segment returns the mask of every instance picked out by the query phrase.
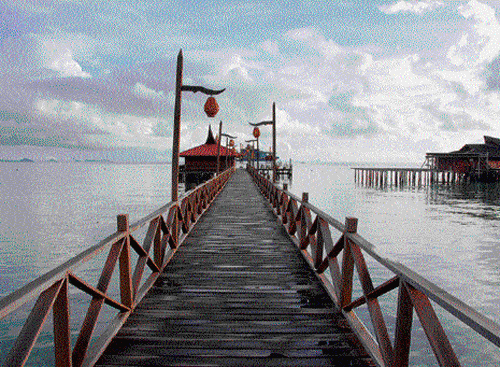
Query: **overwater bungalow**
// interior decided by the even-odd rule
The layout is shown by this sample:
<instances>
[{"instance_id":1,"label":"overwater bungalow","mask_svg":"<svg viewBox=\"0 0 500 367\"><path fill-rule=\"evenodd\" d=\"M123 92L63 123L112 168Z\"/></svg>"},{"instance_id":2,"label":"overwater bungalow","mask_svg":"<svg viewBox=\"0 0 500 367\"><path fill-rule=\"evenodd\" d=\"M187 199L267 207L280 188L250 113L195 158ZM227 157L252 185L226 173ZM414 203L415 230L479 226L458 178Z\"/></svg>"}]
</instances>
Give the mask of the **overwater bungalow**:
<instances>
[{"instance_id":1,"label":"overwater bungalow","mask_svg":"<svg viewBox=\"0 0 500 367\"><path fill-rule=\"evenodd\" d=\"M219 146L218 141L214 137L210 126L209 128L207 139L204 144L191 148L180 153L180 157L184 157L185 165L180 167L180 171L181 181L185 182L187 190L213 177L217 171L217 157L219 152L219 173L234 165L238 153L221 145L219 150Z\"/></svg>"},{"instance_id":2,"label":"overwater bungalow","mask_svg":"<svg viewBox=\"0 0 500 367\"><path fill-rule=\"evenodd\" d=\"M426 153L426 163L429 168L439 171L446 171L468 176L468 178L475 180L484 181L498 180L499 175L498 171L500 168L500 139L488 136L484 136L484 144L466 144L461 149L447 153Z\"/></svg>"}]
</instances>

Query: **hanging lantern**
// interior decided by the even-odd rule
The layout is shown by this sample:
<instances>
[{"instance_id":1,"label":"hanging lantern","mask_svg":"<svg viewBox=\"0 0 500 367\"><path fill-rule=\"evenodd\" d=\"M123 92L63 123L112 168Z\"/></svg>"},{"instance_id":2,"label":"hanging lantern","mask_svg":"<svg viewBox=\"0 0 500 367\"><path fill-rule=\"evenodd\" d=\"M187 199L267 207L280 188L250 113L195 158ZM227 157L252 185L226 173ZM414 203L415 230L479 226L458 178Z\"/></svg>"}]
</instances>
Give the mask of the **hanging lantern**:
<instances>
[{"instance_id":1,"label":"hanging lantern","mask_svg":"<svg viewBox=\"0 0 500 367\"><path fill-rule=\"evenodd\" d=\"M215 117L219 110L219 107L215 98L211 96L209 96L204 106L204 110L208 117Z\"/></svg>"},{"instance_id":2,"label":"hanging lantern","mask_svg":"<svg viewBox=\"0 0 500 367\"><path fill-rule=\"evenodd\" d=\"M234 147L235 142L234 141L232 138L229 142L229 146L232 147Z\"/></svg>"},{"instance_id":3,"label":"hanging lantern","mask_svg":"<svg viewBox=\"0 0 500 367\"><path fill-rule=\"evenodd\" d=\"M255 127L253 131L253 135L255 138L259 138L260 134L260 131L258 127Z\"/></svg>"}]
</instances>

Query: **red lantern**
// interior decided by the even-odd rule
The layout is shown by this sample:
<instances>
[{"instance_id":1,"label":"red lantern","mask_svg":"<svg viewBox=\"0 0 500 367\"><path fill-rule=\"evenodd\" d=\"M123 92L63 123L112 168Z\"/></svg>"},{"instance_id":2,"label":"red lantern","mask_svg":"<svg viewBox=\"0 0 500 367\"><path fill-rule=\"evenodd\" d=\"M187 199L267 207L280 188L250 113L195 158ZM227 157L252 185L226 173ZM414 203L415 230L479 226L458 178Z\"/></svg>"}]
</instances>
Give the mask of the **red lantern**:
<instances>
[{"instance_id":1,"label":"red lantern","mask_svg":"<svg viewBox=\"0 0 500 367\"><path fill-rule=\"evenodd\" d=\"M219 110L219 107L215 98L211 96L209 96L204 106L204 110L208 117L215 117Z\"/></svg>"},{"instance_id":2,"label":"red lantern","mask_svg":"<svg viewBox=\"0 0 500 367\"><path fill-rule=\"evenodd\" d=\"M229 142L229 146L232 147L233 147L235 143L234 140L231 139Z\"/></svg>"},{"instance_id":3,"label":"red lantern","mask_svg":"<svg viewBox=\"0 0 500 367\"><path fill-rule=\"evenodd\" d=\"M260 134L260 131L258 127L255 127L253 131L253 135L255 138L259 138Z\"/></svg>"}]
</instances>

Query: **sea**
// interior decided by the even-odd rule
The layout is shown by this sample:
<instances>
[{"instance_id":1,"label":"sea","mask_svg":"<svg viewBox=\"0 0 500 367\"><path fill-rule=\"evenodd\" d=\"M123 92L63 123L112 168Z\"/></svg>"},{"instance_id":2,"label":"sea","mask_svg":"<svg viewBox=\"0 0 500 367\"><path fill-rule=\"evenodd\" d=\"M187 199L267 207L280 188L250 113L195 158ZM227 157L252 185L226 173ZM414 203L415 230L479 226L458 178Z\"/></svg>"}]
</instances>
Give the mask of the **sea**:
<instances>
[{"instance_id":1,"label":"sea","mask_svg":"<svg viewBox=\"0 0 500 367\"><path fill-rule=\"evenodd\" d=\"M500 183L442 184L429 186L402 186L368 187L355 182L353 167L375 167L389 164L304 163L296 162L293 166L293 177L289 183L289 190L299 196L304 192L309 193L309 202L343 223L346 217L358 217L358 233L375 246L376 252L382 256L405 265L500 325ZM132 223L170 201L171 169L169 164L124 164L93 162L40 162L36 163L0 162L0 297L5 296L90 247L116 230L116 215L128 214ZM489 342L433 303L437 313L462 365L467 366L500 366L500 349ZM410 366L438 366L423 331L415 315ZM0 320L0 365L20 328L25 310ZM27 365L34 366L53 366L52 343L49 331L43 332ZM396 313L396 292L380 298L381 305L392 336ZM391 278L391 273L379 266L377 262L367 258L374 284L378 285ZM369 324L369 317L365 308L360 308L360 318ZM418 164L390 164L395 167L419 167ZM90 266L85 271L91 275L99 270ZM71 317L82 307L76 304ZM332 230L334 241L341 235ZM361 292L358 285L354 292Z\"/></svg>"}]
</instances>

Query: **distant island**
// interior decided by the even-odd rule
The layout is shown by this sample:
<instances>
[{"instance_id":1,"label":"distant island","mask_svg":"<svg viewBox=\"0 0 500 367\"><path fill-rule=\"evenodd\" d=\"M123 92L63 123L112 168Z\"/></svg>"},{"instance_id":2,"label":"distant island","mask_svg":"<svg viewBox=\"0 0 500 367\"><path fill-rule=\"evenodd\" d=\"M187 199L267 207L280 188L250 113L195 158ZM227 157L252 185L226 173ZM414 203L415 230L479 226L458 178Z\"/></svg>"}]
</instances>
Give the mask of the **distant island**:
<instances>
[{"instance_id":1,"label":"distant island","mask_svg":"<svg viewBox=\"0 0 500 367\"><path fill-rule=\"evenodd\" d=\"M20 163L18 162L25 163L32 163L36 162L32 160L27 158L23 158L19 160L14 160L0 159L0 162L16 162Z\"/></svg>"},{"instance_id":2,"label":"distant island","mask_svg":"<svg viewBox=\"0 0 500 367\"><path fill-rule=\"evenodd\" d=\"M52 158L37 160L36 161L28 158L23 158L21 159L0 159L0 163L75 163L88 163L111 164L171 164L171 161L145 161L123 160L118 161L107 159L80 159L72 158L60 160Z\"/></svg>"},{"instance_id":3,"label":"distant island","mask_svg":"<svg viewBox=\"0 0 500 367\"><path fill-rule=\"evenodd\" d=\"M85 160L74 159L75 162L79 162L96 163L117 163L108 159L83 159Z\"/></svg>"}]
</instances>

